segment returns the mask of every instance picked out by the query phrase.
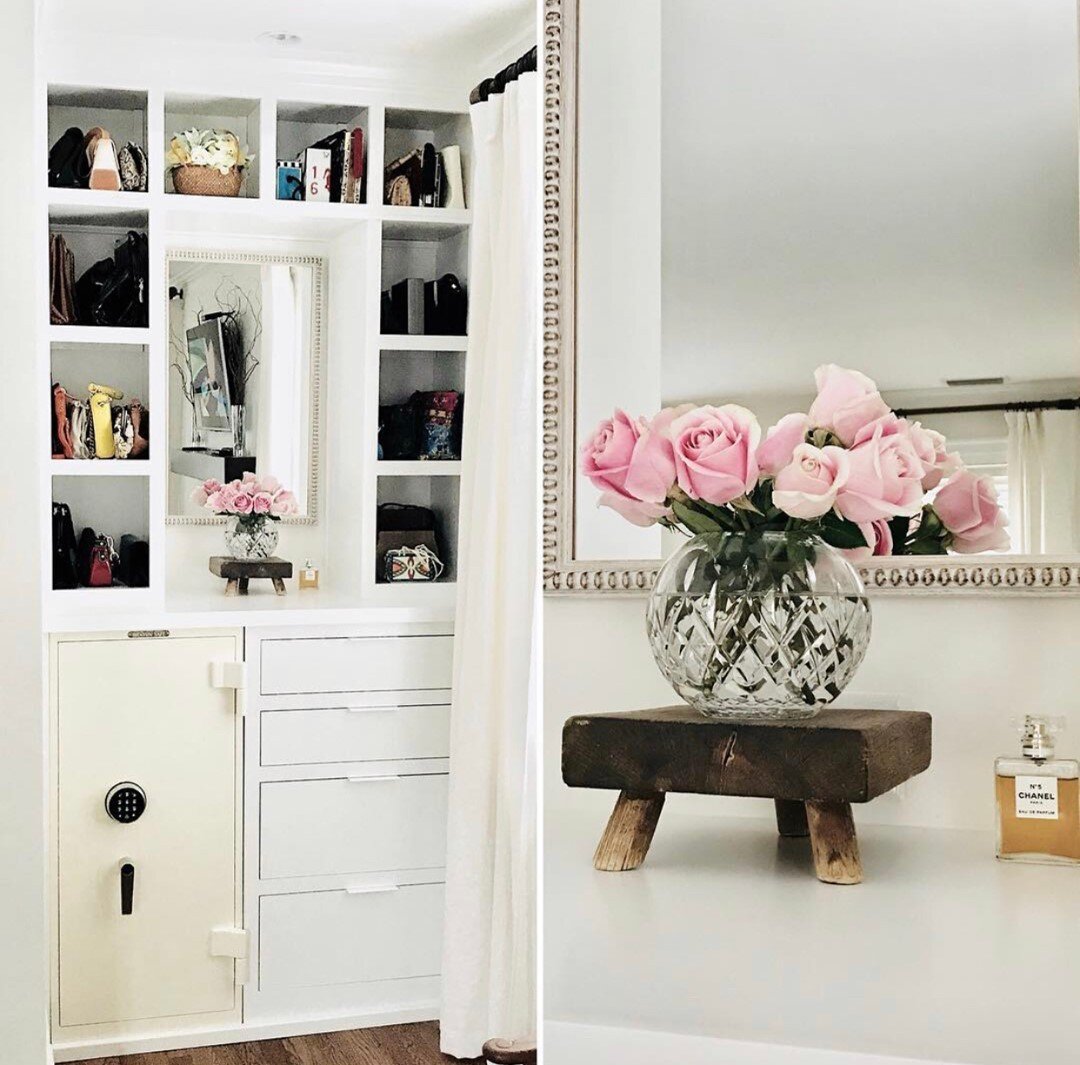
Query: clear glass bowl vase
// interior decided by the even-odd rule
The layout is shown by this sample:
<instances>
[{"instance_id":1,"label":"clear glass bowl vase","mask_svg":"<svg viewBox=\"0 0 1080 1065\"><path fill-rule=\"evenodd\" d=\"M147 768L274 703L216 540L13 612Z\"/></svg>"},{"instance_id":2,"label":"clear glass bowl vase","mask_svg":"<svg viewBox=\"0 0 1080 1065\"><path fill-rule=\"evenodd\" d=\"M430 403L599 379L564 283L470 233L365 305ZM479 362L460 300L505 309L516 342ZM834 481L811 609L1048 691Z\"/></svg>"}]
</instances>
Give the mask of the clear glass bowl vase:
<instances>
[{"instance_id":1,"label":"clear glass bowl vase","mask_svg":"<svg viewBox=\"0 0 1080 1065\"><path fill-rule=\"evenodd\" d=\"M647 606L647 631L653 655L663 675L686 702L708 716L741 719L790 719L811 717L838 696L853 677L866 652L871 632L871 609L858 573L842 554L814 535L802 532L700 533L684 544L662 566Z\"/></svg>"},{"instance_id":2,"label":"clear glass bowl vase","mask_svg":"<svg viewBox=\"0 0 1080 1065\"><path fill-rule=\"evenodd\" d=\"M234 558L248 560L261 560L274 556L278 543L279 535L276 523L262 515L257 516L239 516L230 520L225 529L225 543L229 555Z\"/></svg>"}]
</instances>

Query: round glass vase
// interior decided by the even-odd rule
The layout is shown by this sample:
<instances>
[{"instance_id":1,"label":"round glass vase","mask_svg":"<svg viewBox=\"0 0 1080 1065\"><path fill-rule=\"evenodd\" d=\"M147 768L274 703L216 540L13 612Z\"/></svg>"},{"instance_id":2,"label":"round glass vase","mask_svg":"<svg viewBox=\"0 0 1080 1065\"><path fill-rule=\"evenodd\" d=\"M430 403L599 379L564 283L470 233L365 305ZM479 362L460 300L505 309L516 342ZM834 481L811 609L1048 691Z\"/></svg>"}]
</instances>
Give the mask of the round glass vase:
<instances>
[{"instance_id":1,"label":"round glass vase","mask_svg":"<svg viewBox=\"0 0 1080 1065\"><path fill-rule=\"evenodd\" d=\"M234 558L248 560L262 560L273 556L277 548L279 533L275 522L265 515L242 515L229 519L225 531L225 544L229 555Z\"/></svg>"},{"instance_id":2,"label":"round glass vase","mask_svg":"<svg viewBox=\"0 0 1080 1065\"><path fill-rule=\"evenodd\" d=\"M662 674L686 702L707 716L732 719L795 719L811 717L841 694L864 658L871 632L870 605L858 573L842 554L814 535L799 531L717 532L696 535L680 547L662 566L647 606L647 632L653 655Z\"/></svg>"}]
</instances>

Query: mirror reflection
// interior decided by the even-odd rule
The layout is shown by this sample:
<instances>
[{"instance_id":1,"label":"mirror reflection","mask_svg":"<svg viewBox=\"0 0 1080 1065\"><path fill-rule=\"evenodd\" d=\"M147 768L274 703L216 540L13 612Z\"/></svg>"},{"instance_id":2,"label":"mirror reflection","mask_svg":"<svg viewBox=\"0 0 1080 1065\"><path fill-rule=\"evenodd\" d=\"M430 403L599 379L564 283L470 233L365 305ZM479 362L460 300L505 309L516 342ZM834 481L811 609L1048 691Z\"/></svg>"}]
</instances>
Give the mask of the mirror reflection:
<instances>
[{"instance_id":1,"label":"mirror reflection","mask_svg":"<svg viewBox=\"0 0 1080 1065\"><path fill-rule=\"evenodd\" d=\"M190 500L193 488L210 477L226 483L246 473L271 474L293 489L301 516L311 513L312 461L312 422L317 406L313 383L315 266L283 258L279 261L233 261L174 258L169 263L170 416L169 421L169 514L174 517L205 517L205 511Z\"/></svg>"},{"instance_id":2,"label":"mirror reflection","mask_svg":"<svg viewBox=\"0 0 1080 1065\"><path fill-rule=\"evenodd\" d=\"M617 212L594 195L605 164L597 142L601 109L617 98L602 82L621 79L615 45L600 38L596 0L582 0L579 87L577 436L579 447L614 406L640 416L683 403L744 405L757 414L763 434L789 412L807 411L816 394L814 371L828 363L856 369L871 378L896 413L942 434L967 468L990 480L1007 515L1011 554L1080 553L1080 245L1078 234L1076 6L1071 0L843 4L800 0L667 0L659 7L655 81L659 135L656 171L640 180L643 249L622 256L612 299L613 264L598 249L619 241ZM660 531L629 528L614 511L595 509L596 491L579 480L576 531L578 558L656 558L671 547ZM624 297L651 275L660 291L654 350L640 346L654 311ZM640 19L627 29L646 40L651 24ZM649 206L661 223L652 235Z\"/></svg>"}]
</instances>

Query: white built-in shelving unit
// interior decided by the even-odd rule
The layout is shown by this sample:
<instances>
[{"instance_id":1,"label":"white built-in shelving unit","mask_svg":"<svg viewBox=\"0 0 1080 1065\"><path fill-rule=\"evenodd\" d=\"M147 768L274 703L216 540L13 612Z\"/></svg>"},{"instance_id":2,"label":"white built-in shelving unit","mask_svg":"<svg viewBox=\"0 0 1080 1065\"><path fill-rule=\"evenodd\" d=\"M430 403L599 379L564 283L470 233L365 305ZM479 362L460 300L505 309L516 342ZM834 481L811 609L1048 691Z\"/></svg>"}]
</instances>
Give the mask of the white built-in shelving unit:
<instances>
[{"instance_id":1,"label":"white built-in shelving unit","mask_svg":"<svg viewBox=\"0 0 1080 1065\"><path fill-rule=\"evenodd\" d=\"M461 145L467 204L471 202L471 138L464 100L434 100L426 106L397 106L392 94L340 87L323 93L283 88L281 95L208 91L183 85L95 86L52 82L45 92L49 145L70 126L108 128L119 146L131 139L148 149L149 191L139 193L47 188L42 228L63 233L75 256L77 277L132 229L149 235L149 327L141 329L51 325L42 306L39 354L44 398L46 377L82 397L89 381L112 385L141 400L151 413L149 460L59 460L51 457L49 419L41 418L43 507L58 499L70 504L77 529L144 535L150 541L151 575L148 589L51 589L51 543L43 544L47 612L60 618L99 609L103 600L152 613L206 611L221 605L220 587L205 571L205 556L219 552L221 529L173 525L167 520L169 373L167 326L167 253L179 249L317 254L328 261L328 292L323 361L319 512L314 524L283 526L281 553L298 564L311 556L322 568L322 588L279 609L433 603L445 607L452 599L456 568L460 461L378 462L378 404L403 401L415 390L464 389L467 337L380 335L380 291L406 276L432 279L453 271L468 289L470 209L383 206L383 162L425 142ZM276 201L275 163L333 131L359 125L365 130L365 191L360 204ZM446 569L440 582L419 588L378 584L375 571L376 507L388 501L429 505L436 513ZM165 171L164 153L174 132L193 126L229 128L255 156L237 199L178 195Z\"/></svg>"}]
</instances>

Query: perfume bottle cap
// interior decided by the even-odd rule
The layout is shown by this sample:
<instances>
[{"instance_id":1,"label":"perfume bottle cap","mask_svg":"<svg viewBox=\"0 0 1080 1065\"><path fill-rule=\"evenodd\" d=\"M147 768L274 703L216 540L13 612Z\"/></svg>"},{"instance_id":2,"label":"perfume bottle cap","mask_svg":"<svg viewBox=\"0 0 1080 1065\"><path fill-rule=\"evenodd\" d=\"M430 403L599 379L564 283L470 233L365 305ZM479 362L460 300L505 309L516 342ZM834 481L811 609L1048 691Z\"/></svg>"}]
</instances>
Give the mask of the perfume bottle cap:
<instances>
[{"instance_id":1,"label":"perfume bottle cap","mask_svg":"<svg viewBox=\"0 0 1080 1065\"><path fill-rule=\"evenodd\" d=\"M1050 759L1054 755L1056 734L1064 727L1064 720L1059 717L1051 717L1039 715L1026 715L1019 724L1022 737L1022 753L1025 758L1036 760Z\"/></svg>"}]
</instances>

